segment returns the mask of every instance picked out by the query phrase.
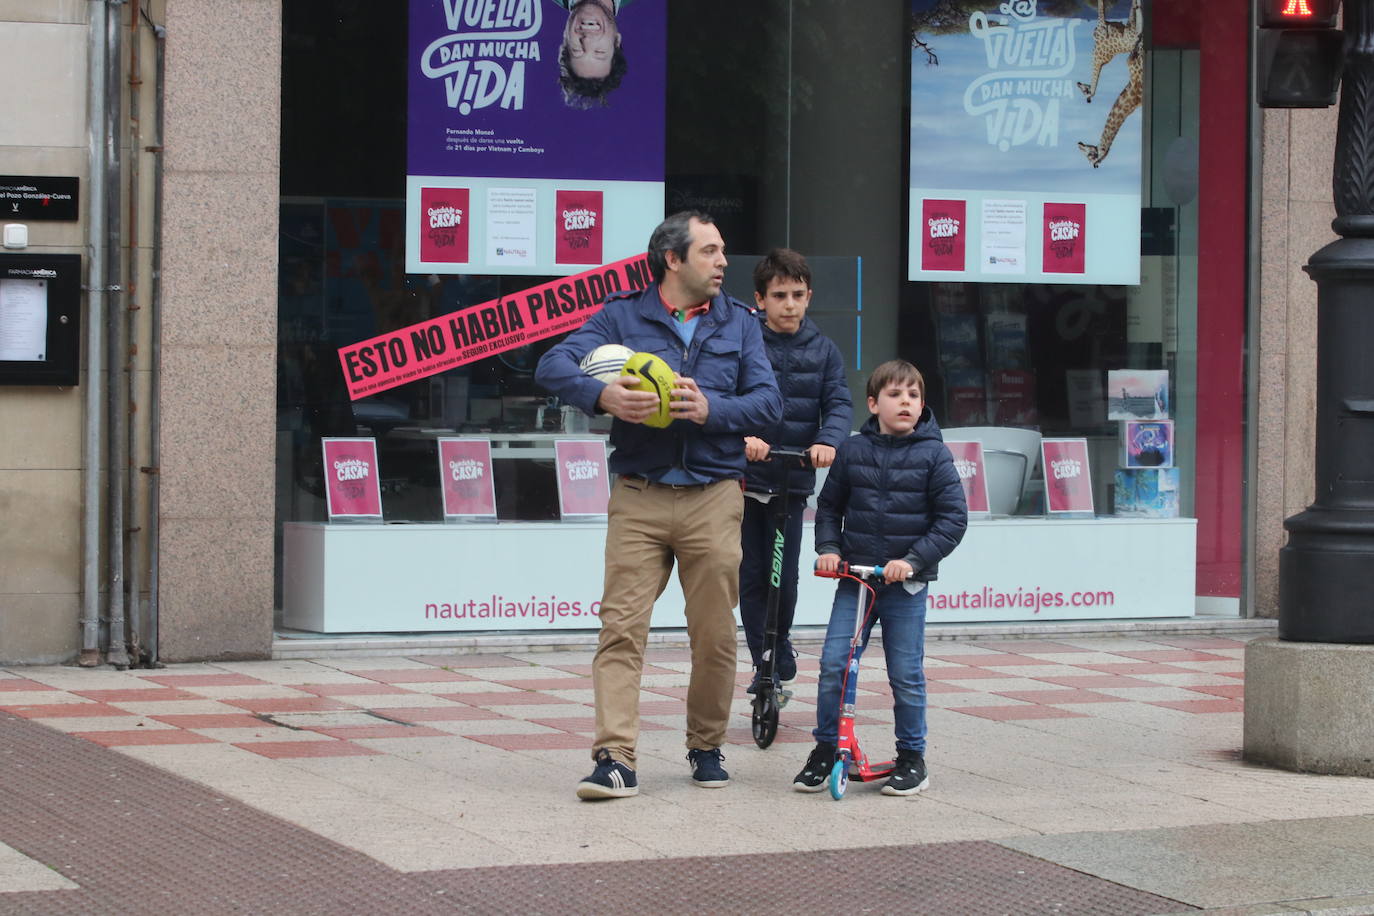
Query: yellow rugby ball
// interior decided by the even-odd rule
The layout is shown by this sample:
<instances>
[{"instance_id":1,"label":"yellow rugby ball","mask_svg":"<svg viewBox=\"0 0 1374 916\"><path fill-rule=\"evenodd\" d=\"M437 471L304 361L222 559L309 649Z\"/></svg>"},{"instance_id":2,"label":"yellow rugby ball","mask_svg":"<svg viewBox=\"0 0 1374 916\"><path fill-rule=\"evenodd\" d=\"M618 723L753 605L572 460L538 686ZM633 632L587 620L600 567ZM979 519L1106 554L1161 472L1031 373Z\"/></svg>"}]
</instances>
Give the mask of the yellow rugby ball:
<instances>
[{"instance_id":1,"label":"yellow rugby ball","mask_svg":"<svg viewBox=\"0 0 1374 916\"><path fill-rule=\"evenodd\" d=\"M676 374L662 358L648 352L636 352L627 359L622 370L622 374L633 376L639 380L636 389L658 394L659 398L658 410L643 421L645 425L660 428L666 427L672 422L669 407Z\"/></svg>"}]
</instances>

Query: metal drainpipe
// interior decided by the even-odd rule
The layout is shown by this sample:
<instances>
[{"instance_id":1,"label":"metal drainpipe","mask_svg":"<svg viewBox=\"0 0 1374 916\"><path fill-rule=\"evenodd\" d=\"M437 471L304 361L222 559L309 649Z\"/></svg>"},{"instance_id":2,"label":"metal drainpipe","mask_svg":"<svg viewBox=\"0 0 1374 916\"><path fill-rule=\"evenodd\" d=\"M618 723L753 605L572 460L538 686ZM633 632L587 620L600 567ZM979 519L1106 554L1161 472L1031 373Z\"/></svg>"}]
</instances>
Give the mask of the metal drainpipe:
<instances>
[{"instance_id":1,"label":"metal drainpipe","mask_svg":"<svg viewBox=\"0 0 1374 916\"><path fill-rule=\"evenodd\" d=\"M125 316L127 346L122 357L128 397L125 409L128 415L127 456L121 470L129 495L129 522L127 526L126 579L126 598L129 622L131 663L138 666L144 657L144 640L141 609L142 527L140 517L142 482L137 463L139 432L137 368L141 252L140 196L141 192L141 93L143 84L141 70L140 0L131 0L129 7L129 64L128 68L130 165L129 192L129 226L128 303Z\"/></svg>"},{"instance_id":2,"label":"metal drainpipe","mask_svg":"<svg viewBox=\"0 0 1374 916\"><path fill-rule=\"evenodd\" d=\"M101 480L102 476L101 447L104 394L103 350L105 261L105 87L106 59L105 26L109 14L104 2L92 6L89 19L88 78L88 130L89 160L88 247L86 353L87 366L83 453L83 549L81 625L83 642L78 664L89 667L100 664Z\"/></svg>"},{"instance_id":3,"label":"metal drainpipe","mask_svg":"<svg viewBox=\"0 0 1374 916\"><path fill-rule=\"evenodd\" d=\"M111 297L106 310L108 358L107 368L108 375L107 392L110 428L107 443L109 452L108 477L109 510L107 515L109 630L108 663L121 670L129 666L124 605L125 476L127 465L127 412L128 396L124 364L127 359L126 321L121 309L121 269L122 227L120 215L122 155L121 99L123 87L120 79L123 41L120 17L107 15L105 35L107 45L106 76L106 118L107 172L105 190L107 201L106 242L107 246L106 275Z\"/></svg>"},{"instance_id":4,"label":"metal drainpipe","mask_svg":"<svg viewBox=\"0 0 1374 916\"><path fill-rule=\"evenodd\" d=\"M163 146L164 130L165 54L166 30L164 26L153 25L156 44L155 122L156 126L156 145L146 149L155 154L154 162L152 266L149 298L151 333L149 404L150 466L142 469L148 476L149 488L148 522L149 568L150 572L146 662L149 667L161 667L159 652L160 541L160 378L162 291L161 283L162 261Z\"/></svg>"}]
</instances>

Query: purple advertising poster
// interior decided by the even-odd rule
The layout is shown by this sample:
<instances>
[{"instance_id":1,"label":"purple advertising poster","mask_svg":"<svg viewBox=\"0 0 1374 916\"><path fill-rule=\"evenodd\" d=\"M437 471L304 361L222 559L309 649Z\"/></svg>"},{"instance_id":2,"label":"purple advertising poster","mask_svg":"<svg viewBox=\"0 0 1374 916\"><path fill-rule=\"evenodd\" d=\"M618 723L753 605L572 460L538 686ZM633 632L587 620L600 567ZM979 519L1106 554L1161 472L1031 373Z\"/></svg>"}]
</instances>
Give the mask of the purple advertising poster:
<instances>
[{"instance_id":1,"label":"purple advertising poster","mask_svg":"<svg viewBox=\"0 0 1374 916\"><path fill-rule=\"evenodd\" d=\"M601 198L599 236L608 262L643 250L651 230L663 216L667 0L409 0L407 164L407 271L421 273L567 274L587 261L570 259L554 227L564 222L557 210L559 197ZM453 234L454 208L435 209L426 202L443 197L465 200L462 226L468 249L464 259L452 244L439 249L426 241L437 228Z\"/></svg>"}]
</instances>

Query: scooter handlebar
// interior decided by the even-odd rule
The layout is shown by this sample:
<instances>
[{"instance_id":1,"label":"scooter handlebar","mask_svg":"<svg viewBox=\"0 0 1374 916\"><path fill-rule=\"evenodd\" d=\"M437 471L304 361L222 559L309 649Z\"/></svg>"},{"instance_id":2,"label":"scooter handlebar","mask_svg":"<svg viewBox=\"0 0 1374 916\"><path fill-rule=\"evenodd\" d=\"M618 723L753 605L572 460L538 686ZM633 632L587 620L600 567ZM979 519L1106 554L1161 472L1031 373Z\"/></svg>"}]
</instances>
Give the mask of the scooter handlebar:
<instances>
[{"instance_id":1,"label":"scooter handlebar","mask_svg":"<svg viewBox=\"0 0 1374 916\"><path fill-rule=\"evenodd\" d=\"M833 571L814 570L814 575L826 578L839 578L847 576L855 576L859 578L882 578L884 573L884 565L868 566L848 563L842 561L837 569Z\"/></svg>"}]
</instances>

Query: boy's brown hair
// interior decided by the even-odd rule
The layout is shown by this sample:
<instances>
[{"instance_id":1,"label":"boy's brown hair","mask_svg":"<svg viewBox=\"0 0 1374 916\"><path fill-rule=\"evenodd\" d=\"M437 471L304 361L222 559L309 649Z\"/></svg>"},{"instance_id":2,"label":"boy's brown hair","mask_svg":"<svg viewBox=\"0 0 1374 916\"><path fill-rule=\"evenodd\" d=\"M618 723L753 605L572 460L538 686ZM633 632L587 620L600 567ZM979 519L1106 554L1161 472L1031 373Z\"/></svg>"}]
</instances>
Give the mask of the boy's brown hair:
<instances>
[{"instance_id":1,"label":"boy's brown hair","mask_svg":"<svg viewBox=\"0 0 1374 916\"><path fill-rule=\"evenodd\" d=\"M868 398L876 400L883 389L894 383L905 383L914 381L923 401L925 397L925 387L923 375L912 363L901 359L894 359L883 363L874 369L868 380L866 393Z\"/></svg>"},{"instance_id":2,"label":"boy's brown hair","mask_svg":"<svg viewBox=\"0 0 1374 916\"><path fill-rule=\"evenodd\" d=\"M773 248L756 266L753 273L754 290L761 296L766 294L769 285L776 279L782 278L801 281L808 289L812 287L812 274L806 259L800 253L788 248Z\"/></svg>"}]
</instances>

